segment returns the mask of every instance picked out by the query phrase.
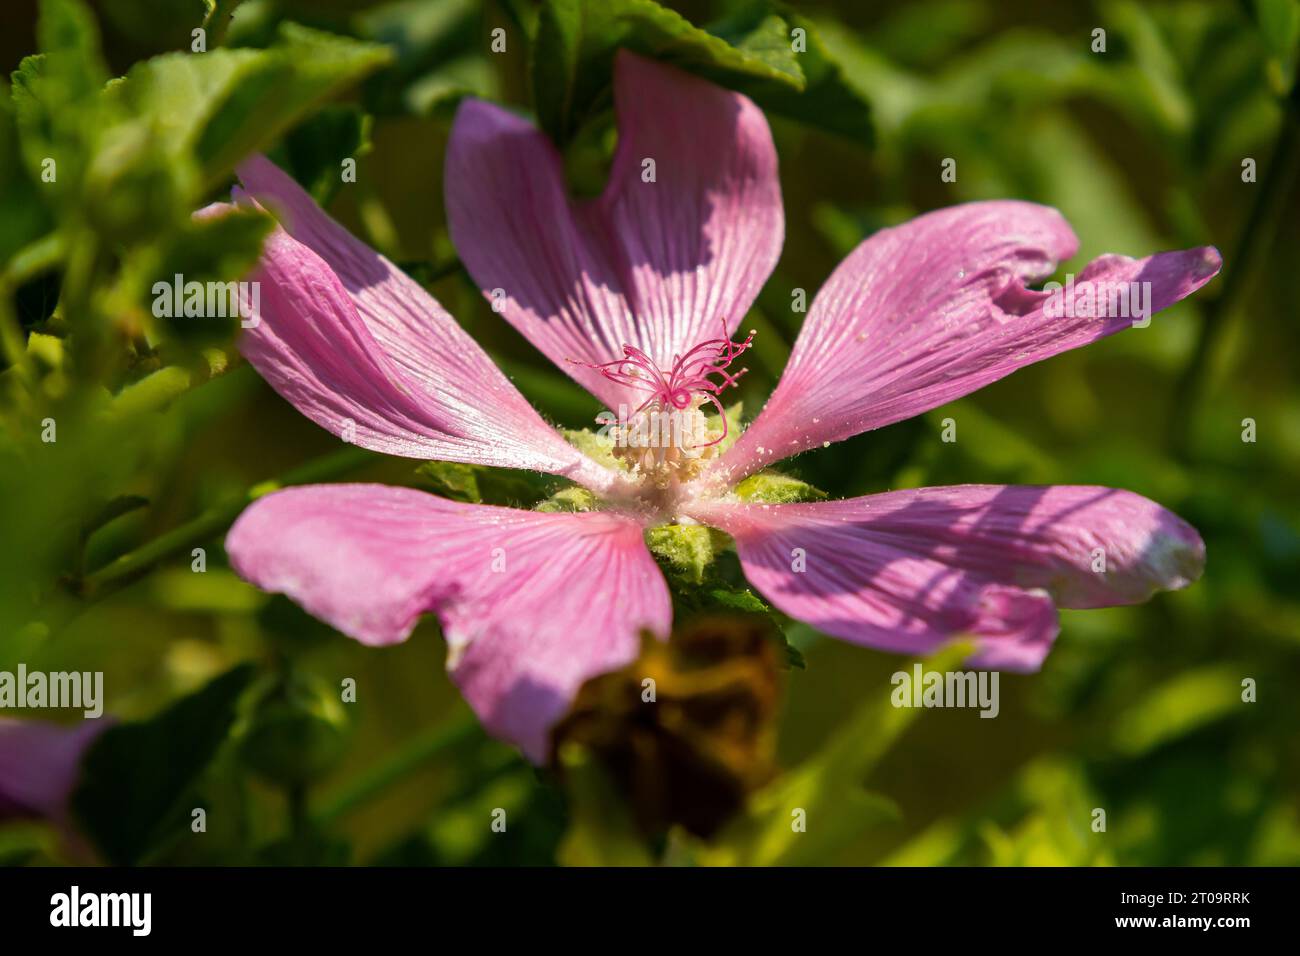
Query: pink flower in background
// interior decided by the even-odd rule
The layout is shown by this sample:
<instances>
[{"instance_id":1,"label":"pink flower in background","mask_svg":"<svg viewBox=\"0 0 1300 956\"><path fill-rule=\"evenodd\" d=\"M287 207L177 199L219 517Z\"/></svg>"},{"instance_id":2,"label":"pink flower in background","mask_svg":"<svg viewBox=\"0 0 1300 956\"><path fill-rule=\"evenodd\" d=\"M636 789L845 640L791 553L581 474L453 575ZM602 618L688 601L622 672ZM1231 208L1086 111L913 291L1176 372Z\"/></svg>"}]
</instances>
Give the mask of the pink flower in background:
<instances>
[{"instance_id":1,"label":"pink flower in background","mask_svg":"<svg viewBox=\"0 0 1300 956\"><path fill-rule=\"evenodd\" d=\"M310 612L367 645L404 641L423 612L436 613L448 642L450 674L490 730L544 761L550 729L585 680L634 660L643 628L664 638L672 627L669 590L642 537L647 528L670 522L709 524L731 534L749 581L778 608L828 634L881 649L922 654L961 634L974 639L978 666L1029 671L1039 667L1058 631L1057 609L1134 603L1197 578L1205 553L1195 529L1154 503L1133 493L1097 487L966 486L898 491L841 501L792 504L746 503L731 491L739 480L791 455L923 413L1039 360L1104 337L1131 324L1130 318L1045 314L1046 293L1027 288L1077 251L1076 236L1054 209L1018 201L971 203L930 213L871 236L846 258L817 295L777 389L752 425L717 456L676 445L602 465L562 439L424 289L340 227L269 161L255 157L239 169L245 190L281 218L254 277L262 282L261 322L242 339L245 355L277 391L318 424L367 448L409 457L538 470L569 478L597 495L600 511L551 513L457 503L407 488L354 484L293 488L261 498L240 517L225 542L235 570L263 589L287 594ZM452 238L469 273L512 325L609 408L644 406L701 416L734 371L722 371L746 343L730 343L744 316L779 258L784 228L776 154L765 119L751 100L624 51L614 65L619 144L605 193L589 202L567 196L560 154L540 131L505 109L469 99L458 112L445 165L446 199ZM1100 301L1132 282L1149 283L1151 311L1166 308L1204 285L1220 268L1216 250L1201 248L1139 259L1104 255L1076 277L1072 294ZM642 179L646 158L654 158L654 181Z\"/></svg>"},{"instance_id":2,"label":"pink flower in background","mask_svg":"<svg viewBox=\"0 0 1300 956\"><path fill-rule=\"evenodd\" d=\"M81 758L84 752L112 722L106 719L85 720L75 725L67 726L44 722L0 718L0 821L25 818L45 819L66 826L69 819L68 801L77 782Z\"/></svg>"}]
</instances>

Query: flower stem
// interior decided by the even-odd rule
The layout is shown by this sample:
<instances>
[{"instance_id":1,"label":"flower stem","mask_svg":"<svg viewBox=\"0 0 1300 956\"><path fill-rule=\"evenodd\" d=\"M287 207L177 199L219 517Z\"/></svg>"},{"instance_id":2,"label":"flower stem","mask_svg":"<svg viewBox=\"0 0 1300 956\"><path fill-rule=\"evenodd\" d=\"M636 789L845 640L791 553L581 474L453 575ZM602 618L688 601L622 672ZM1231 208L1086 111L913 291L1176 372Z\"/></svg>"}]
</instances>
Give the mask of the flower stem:
<instances>
[{"instance_id":1,"label":"flower stem","mask_svg":"<svg viewBox=\"0 0 1300 956\"><path fill-rule=\"evenodd\" d=\"M392 785L457 745L474 738L479 732L478 722L468 713L453 722L432 728L414 737L388 758L355 779L326 802L317 812L315 817L318 823L325 824L345 815L385 791Z\"/></svg>"},{"instance_id":2,"label":"flower stem","mask_svg":"<svg viewBox=\"0 0 1300 956\"><path fill-rule=\"evenodd\" d=\"M208 509L193 519L124 555L86 576L81 582L81 591L85 597L97 598L145 573L158 563L206 540L228 525L253 501L280 488L326 480L355 469L373 459L374 453L351 445L289 471L278 478L262 482L235 496Z\"/></svg>"}]
</instances>

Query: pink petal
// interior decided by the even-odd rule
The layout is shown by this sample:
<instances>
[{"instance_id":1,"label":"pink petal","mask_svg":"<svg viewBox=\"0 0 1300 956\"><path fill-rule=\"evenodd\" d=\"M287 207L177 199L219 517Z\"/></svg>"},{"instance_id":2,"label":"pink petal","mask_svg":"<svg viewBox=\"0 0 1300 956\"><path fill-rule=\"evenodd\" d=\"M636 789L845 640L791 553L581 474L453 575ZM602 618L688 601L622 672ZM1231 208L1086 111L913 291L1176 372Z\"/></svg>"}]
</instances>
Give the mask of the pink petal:
<instances>
[{"instance_id":1,"label":"pink petal","mask_svg":"<svg viewBox=\"0 0 1300 956\"><path fill-rule=\"evenodd\" d=\"M622 50L615 61L614 93L620 141L606 188L598 199L580 202L567 196L561 156L545 135L517 116L486 102L468 100L459 107L446 162L446 204L452 237L465 265L489 298L499 289L503 316L551 359L615 411L620 401L640 405L635 393L568 359L595 364L622 358L625 343L642 349L663 369L699 342L734 332L779 257L784 228L775 149L763 114L749 99L663 65ZM655 182L643 182L643 160L655 160Z\"/></svg>"},{"instance_id":2,"label":"pink petal","mask_svg":"<svg viewBox=\"0 0 1300 956\"><path fill-rule=\"evenodd\" d=\"M564 713L578 687L590 677L625 665L637 656L642 629L666 636L672 620L667 586L643 542L640 523L612 513L543 513L453 502L411 489L376 485L346 484L290 488L251 504L231 529L225 545L237 573L265 590L284 593L315 616L365 644L390 644L406 639L422 612L437 613L449 646L452 677L490 731L519 745L534 762L546 760L549 727Z\"/></svg>"},{"instance_id":3,"label":"pink petal","mask_svg":"<svg viewBox=\"0 0 1300 956\"><path fill-rule=\"evenodd\" d=\"M843 261L816 297L778 386L755 422L720 461L718 477L733 481L797 452L906 419L970 393L1022 367L1091 342L1132 325L1130 317L1051 316L1046 292L1026 290L1025 283L1045 278L1078 248L1075 236L1057 210L1024 202L1000 201L965 204L933 212L869 237ZM1076 277L1075 296L1080 302L1090 290L1101 304L1108 302L1109 292L1135 282L1150 283L1150 312L1163 310L1198 289L1217 273L1222 262L1216 249L1205 247L1135 259L1103 255Z\"/></svg>"},{"instance_id":4,"label":"pink petal","mask_svg":"<svg viewBox=\"0 0 1300 956\"><path fill-rule=\"evenodd\" d=\"M241 340L242 351L274 389L319 425L359 445L388 454L538 470L566 476L600 490L607 489L615 476L578 452L549 426L461 328L419 285L328 217L290 178L261 156L241 164L239 174L250 193L282 217L282 226L269 237L253 280L260 282L260 308Z\"/></svg>"},{"instance_id":5,"label":"pink petal","mask_svg":"<svg viewBox=\"0 0 1300 956\"><path fill-rule=\"evenodd\" d=\"M980 651L974 660L983 667L1036 670L1057 634L1054 606L1084 608L1143 602L1157 590L1183 588L1200 576L1205 549L1194 529L1167 510L1131 492L1098 487L1070 486L1037 487L972 485L899 491L840 501L782 505L701 504L691 514L733 535L746 576L781 610L832 635L887 650L924 654L958 634L974 634ZM805 571L793 571L795 549L803 549Z\"/></svg>"},{"instance_id":6,"label":"pink petal","mask_svg":"<svg viewBox=\"0 0 1300 956\"><path fill-rule=\"evenodd\" d=\"M43 722L0 718L0 821L15 818L39 818L61 823L66 823L69 799L78 779L82 754L98 736L113 723L107 719L89 719L67 726Z\"/></svg>"}]
</instances>

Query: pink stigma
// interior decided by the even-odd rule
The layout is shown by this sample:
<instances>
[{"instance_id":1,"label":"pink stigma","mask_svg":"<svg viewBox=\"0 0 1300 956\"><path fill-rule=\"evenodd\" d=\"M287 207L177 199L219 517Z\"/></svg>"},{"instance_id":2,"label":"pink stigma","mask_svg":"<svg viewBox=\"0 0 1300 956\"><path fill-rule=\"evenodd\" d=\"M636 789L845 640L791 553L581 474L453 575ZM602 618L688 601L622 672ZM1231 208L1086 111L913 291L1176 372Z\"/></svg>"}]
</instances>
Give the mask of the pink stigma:
<instances>
[{"instance_id":1,"label":"pink stigma","mask_svg":"<svg viewBox=\"0 0 1300 956\"><path fill-rule=\"evenodd\" d=\"M719 438L696 447L707 447L718 444L727 437L728 427L725 409L717 397L723 389L734 386L747 369L729 372L728 367L750 347L755 333L751 331L743 341L732 342L726 332L726 322L722 319L723 337L702 342L683 355L675 355L670 369L665 372L642 349L629 345L623 345L623 358L606 363L596 364L569 359L572 363L599 370L608 380L649 393L647 398L635 411L639 413L656 402L663 409L671 408L682 412L691 407L697 394L714 405L722 420L723 432Z\"/></svg>"}]
</instances>

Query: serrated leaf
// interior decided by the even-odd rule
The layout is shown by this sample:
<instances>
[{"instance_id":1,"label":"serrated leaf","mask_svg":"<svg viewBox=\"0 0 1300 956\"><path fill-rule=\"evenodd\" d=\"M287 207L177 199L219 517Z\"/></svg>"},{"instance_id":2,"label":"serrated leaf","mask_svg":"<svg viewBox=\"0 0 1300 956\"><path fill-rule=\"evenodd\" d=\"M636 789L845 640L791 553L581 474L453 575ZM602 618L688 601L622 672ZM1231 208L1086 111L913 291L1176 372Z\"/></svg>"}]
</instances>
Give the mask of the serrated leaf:
<instances>
[{"instance_id":1,"label":"serrated leaf","mask_svg":"<svg viewBox=\"0 0 1300 956\"><path fill-rule=\"evenodd\" d=\"M759 29L752 28L746 43L759 44L775 53L778 47L789 53L797 35L802 47L795 55L804 77L803 89L795 89L785 82L739 80L734 87L752 97L764 110L846 138L862 146L871 146L875 140L870 102L864 95L848 82L841 68L825 45L815 24L784 4L773 4L772 11L761 17ZM724 25L712 25L710 29L727 35Z\"/></svg>"},{"instance_id":2,"label":"serrated leaf","mask_svg":"<svg viewBox=\"0 0 1300 956\"><path fill-rule=\"evenodd\" d=\"M682 66L720 82L759 79L787 85L793 91L804 89L805 81L799 62L788 42L777 42L777 35L788 36L783 19L774 15L757 17L745 30L732 23L732 34L739 46L692 24L678 14L649 0L548 0L539 11L530 64L534 103L540 125L557 143L566 144L576 130L597 109L607 105L614 54L622 47Z\"/></svg>"},{"instance_id":3,"label":"serrated leaf","mask_svg":"<svg viewBox=\"0 0 1300 956\"><path fill-rule=\"evenodd\" d=\"M44 161L53 159L58 177L49 185L56 196L70 195L69 185L77 182L86 142L94 138L104 124L97 116L99 94L108 75L100 50L98 30L93 16L80 0L43 0L36 32L41 54L25 57L11 76L13 102L24 155L32 178L39 181Z\"/></svg>"},{"instance_id":4,"label":"serrated leaf","mask_svg":"<svg viewBox=\"0 0 1300 956\"><path fill-rule=\"evenodd\" d=\"M109 76L100 49L99 32L95 20L88 7L79 0L42 0L37 33L39 48L49 58L46 68L46 75L63 86L62 92L71 101L82 100L97 93Z\"/></svg>"},{"instance_id":5,"label":"serrated leaf","mask_svg":"<svg viewBox=\"0 0 1300 956\"><path fill-rule=\"evenodd\" d=\"M29 175L23 156L11 100L0 90L0 181L6 185L0 192L0 266L7 265L14 254L46 233L51 228L51 218L42 203L35 183Z\"/></svg>"},{"instance_id":6,"label":"serrated leaf","mask_svg":"<svg viewBox=\"0 0 1300 956\"><path fill-rule=\"evenodd\" d=\"M390 61L392 55L386 48L285 23L279 44L265 50L222 49L200 54L172 53L138 64L113 91L135 110L152 118L164 147L175 155L193 151L204 185L216 185L244 156L266 147L316 106Z\"/></svg>"}]
</instances>

